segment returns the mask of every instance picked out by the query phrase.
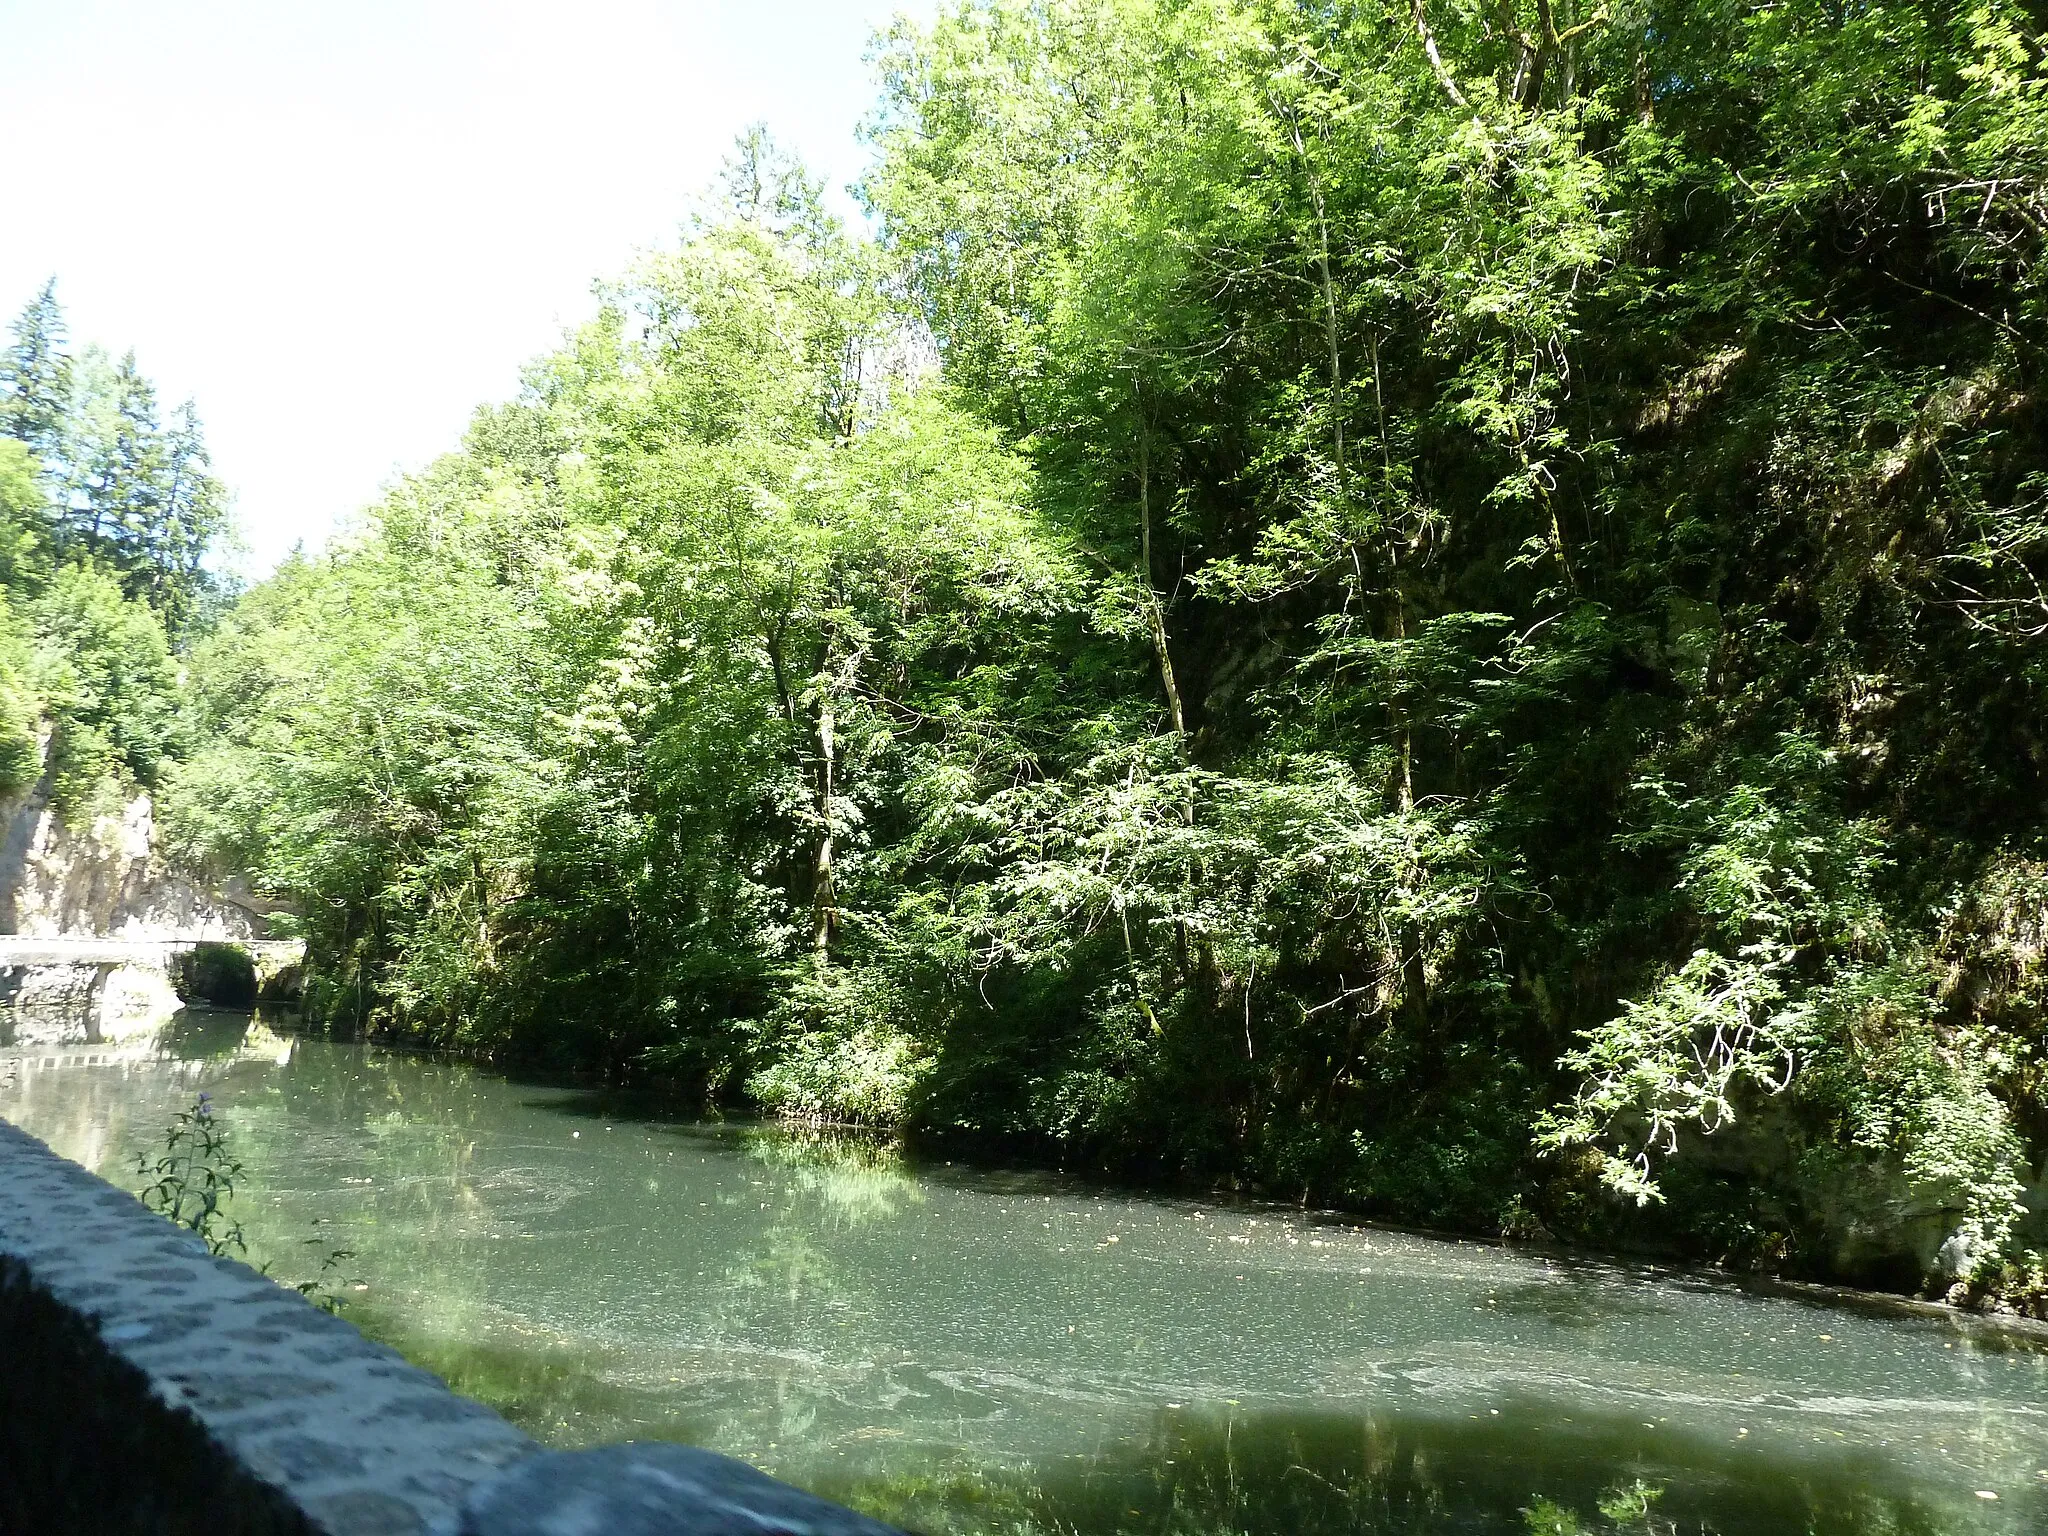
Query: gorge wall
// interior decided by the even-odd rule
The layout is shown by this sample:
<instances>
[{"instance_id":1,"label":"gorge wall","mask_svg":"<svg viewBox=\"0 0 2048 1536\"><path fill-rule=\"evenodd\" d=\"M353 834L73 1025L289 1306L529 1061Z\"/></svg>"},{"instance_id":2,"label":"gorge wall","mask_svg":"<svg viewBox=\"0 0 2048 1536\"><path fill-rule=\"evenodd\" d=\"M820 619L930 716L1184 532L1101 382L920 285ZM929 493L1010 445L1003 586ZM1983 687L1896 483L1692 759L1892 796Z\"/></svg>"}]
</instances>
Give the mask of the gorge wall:
<instances>
[{"instance_id":1,"label":"gorge wall","mask_svg":"<svg viewBox=\"0 0 2048 1536\"><path fill-rule=\"evenodd\" d=\"M145 793L75 824L53 805L46 780L25 793L0 801L0 1044L96 1043L149 1032L191 999L244 1005L257 999L284 1000L296 993L297 954L266 940L268 907L234 881L211 886L171 867L161 851L151 798Z\"/></svg>"},{"instance_id":2,"label":"gorge wall","mask_svg":"<svg viewBox=\"0 0 2048 1536\"><path fill-rule=\"evenodd\" d=\"M146 793L135 795L116 812L104 812L74 827L52 804L46 782L0 803L0 933L40 937L84 936L144 940L179 938L222 940L265 938L265 905L231 882L214 890L168 867L157 841L153 803Z\"/></svg>"}]
</instances>

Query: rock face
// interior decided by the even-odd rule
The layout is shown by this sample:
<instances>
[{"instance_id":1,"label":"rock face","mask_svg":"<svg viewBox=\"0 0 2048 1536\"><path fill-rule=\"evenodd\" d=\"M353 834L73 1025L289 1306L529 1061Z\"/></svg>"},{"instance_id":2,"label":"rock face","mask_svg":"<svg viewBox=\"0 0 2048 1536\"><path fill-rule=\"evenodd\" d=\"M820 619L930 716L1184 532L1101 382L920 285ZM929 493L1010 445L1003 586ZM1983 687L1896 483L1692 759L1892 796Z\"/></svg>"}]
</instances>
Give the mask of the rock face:
<instances>
[{"instance_id":1,"label":"rock face","mask_svg":"<svg viewBox=\"0 0 2048 1536\"><path fill-rule=\"evenodd\" d=\"M166 867L158 849L152 802L147 794L136 795L118 814L102 814L82 829L70 827L50 803L45 787L0 802L0 932L45 937L257 939L265 936L264 905L233 889L212 892Z\"/></svg>"},{"instance_id":2,"label":"rock face","mask_svg":"<svg viewBox=\"0 0 2048 1536\"><path fill-rule=\"evenodd\" d=\"M215 891L169 868L160 853L151 799L144 793L81 828L68 824L51 803L45 783L0 803L0 935L34 939L122 941L139 951L169 941L261 942L267 934L266 906L235 886ZM24 963L0 963L0 1045L98 1043L148 1033L181 1007L175 965L164 964L171 950L148 954L43 955Z\"/></svg>"}]
</instances>

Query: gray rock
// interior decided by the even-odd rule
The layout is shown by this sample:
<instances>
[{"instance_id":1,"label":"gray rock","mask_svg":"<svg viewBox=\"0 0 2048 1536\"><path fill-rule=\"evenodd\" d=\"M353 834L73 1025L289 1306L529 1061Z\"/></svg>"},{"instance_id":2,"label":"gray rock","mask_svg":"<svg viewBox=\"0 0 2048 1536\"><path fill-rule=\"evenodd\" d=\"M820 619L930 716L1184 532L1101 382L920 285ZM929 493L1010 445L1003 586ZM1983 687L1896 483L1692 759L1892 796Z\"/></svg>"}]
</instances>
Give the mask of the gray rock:
<instances>
[{"instance_id":1,"label":"gray rock","mask_svg":"<svg viewBox=\"0 0 2048 1536\"><path fill-rule=\"evenodd\" d=\"M1971 1234L1959 1231L1950 1234L1942 1243L1936 1253L1935 1272L1942 1279L1953 1281L1967 1279L1984 1255L1985 1245Z\"/></svg>"},{"instance_id":2,"label":"gray rock","mask_svg":"<svg viewBox=\"0 0 2048 1536\"><path fill-rule=\"evenodd\" d=\"M549 1453L527 1458L498 1479L475 1490L463 1509L462 1536L904 1536L899 1532L770 1477L748 1464L699 1449L658 1442L637 1442L585 1451Z\"/></svg>"}]
</instances>

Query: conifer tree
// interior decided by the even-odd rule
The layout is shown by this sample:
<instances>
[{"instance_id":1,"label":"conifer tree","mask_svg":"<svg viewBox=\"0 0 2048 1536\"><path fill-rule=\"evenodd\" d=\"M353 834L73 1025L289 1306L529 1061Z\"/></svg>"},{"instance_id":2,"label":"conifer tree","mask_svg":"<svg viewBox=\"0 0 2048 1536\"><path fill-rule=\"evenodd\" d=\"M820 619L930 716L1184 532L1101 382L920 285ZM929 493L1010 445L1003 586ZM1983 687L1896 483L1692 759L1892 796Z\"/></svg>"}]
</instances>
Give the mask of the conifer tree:
<instances>
[{"instance_id":1,"label":"conifer tree","mask_svg":"<svg viewBox=\"0 0 2048 1536\"><path fill-rule=\"evenodd\" d=\"M72 398L71 361L64 351L65 328L52 277L12 324L12 342L0 357L0 432L25 444L48 466L61 455Z\"/></svg>"}]
</instances>

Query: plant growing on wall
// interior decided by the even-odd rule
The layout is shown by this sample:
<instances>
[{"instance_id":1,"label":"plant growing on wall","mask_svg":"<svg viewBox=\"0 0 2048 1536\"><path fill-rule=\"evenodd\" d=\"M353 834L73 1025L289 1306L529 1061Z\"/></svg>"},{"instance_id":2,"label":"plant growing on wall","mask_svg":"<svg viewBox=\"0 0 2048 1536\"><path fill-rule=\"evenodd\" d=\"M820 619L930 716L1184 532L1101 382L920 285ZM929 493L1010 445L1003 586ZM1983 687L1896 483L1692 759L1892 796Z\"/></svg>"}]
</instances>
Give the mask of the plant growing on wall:
<instances>
[{"instance_id":1,"label":"plant growing on wall","mask_svg":"<svg viewBox=\"0 0 2048 1536\"><path fill-rule=\"evenodd\" d=\"M214 1112L210 1093L201 1093L192 1107L177 1114L164 1133L162 1150L153 1158L146 1153L138 1157L137 1173L149 1180L138 1196L147 1207L200 1235L213 1257L243 1256L248 1252L244 1229L225 1209L243 1176L244 1168L229 1146L227 1127ZM316 1277L296 1283L278 1280L330 1313L338 1313L345 1303L334 1289L333 1271L356 1254L346 1248L327 1248ZM323 1242L318 1236L304 1240L311 1246ZM259 1270L272 1278L268 1261Z\"/></svg>"},{"instance_id":2,"label":"plant growing on wall","mask_svg":"<svg viewBox=\"0 0 2048 1536\"><path fill-rule=\"evenodd\" d=\"M229 1148L226 1128L213 1113L210 1094L201 1093L192 1107L177 1114L164 1134L162 1150L153 1158L146 1153L138 1157L137 1173L149 1181L139 1194L145 1206L200 1235L213 1257L247 1253L243 1228L225 1209L244 1170Z\"/></svg>"}]
</instances>

